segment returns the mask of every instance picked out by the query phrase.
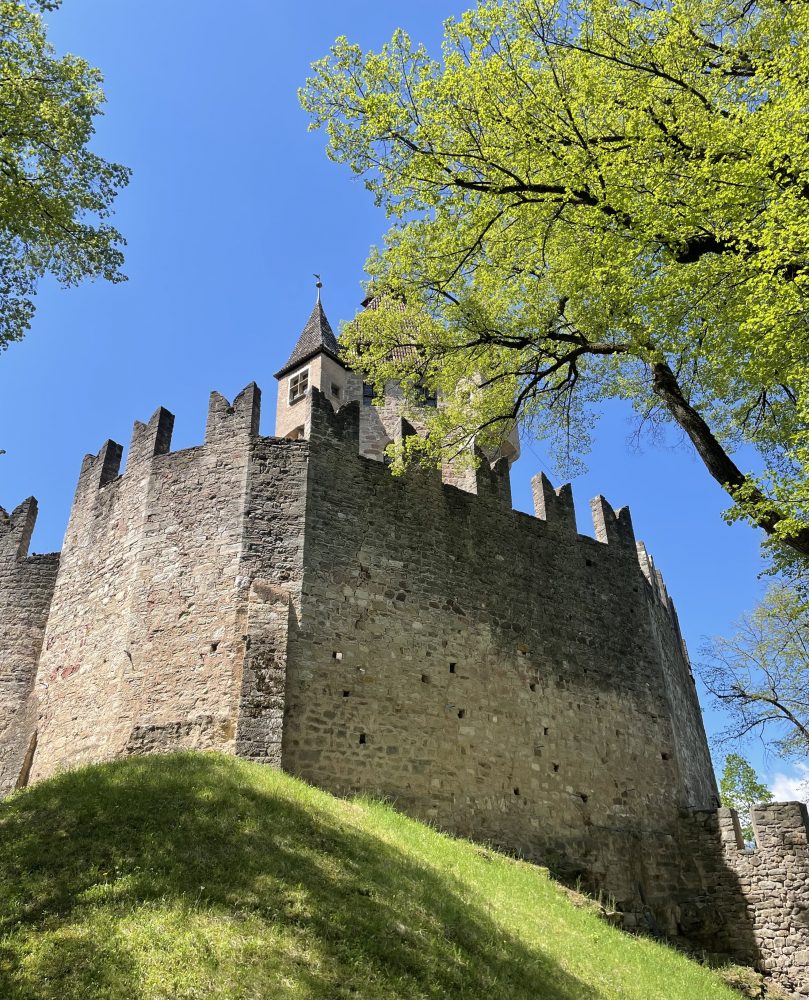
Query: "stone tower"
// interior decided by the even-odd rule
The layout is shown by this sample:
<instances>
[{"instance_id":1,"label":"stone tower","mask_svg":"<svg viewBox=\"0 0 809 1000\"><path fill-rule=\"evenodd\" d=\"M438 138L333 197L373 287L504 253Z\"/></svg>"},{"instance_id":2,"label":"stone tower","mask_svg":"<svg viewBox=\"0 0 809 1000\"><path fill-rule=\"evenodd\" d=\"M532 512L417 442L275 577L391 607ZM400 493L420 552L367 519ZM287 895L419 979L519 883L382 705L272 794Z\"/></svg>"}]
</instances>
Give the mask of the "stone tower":
<instances>
[{"instance_id":1,"label":"stone tower","mask_svg":"<svg viewBox=\"0 0 809 1000\"><path fill-rule=\"evenodd\" d=\"M382 462L387 447L400 437L405 401L401 386L390 380L380 394L347 366L339 343L325 314L318 291L316 304L286 364L274 375L279 384L276 417L276 435L292 440L308 439L310 431L307 397L312 389L318 389L336 410L347 403L356 402L360 405L360 454ZM486 456L490 463L505 459L509 467L520 457L519 435L514 425L494 452ZM476 479L473 470L446 465L442 472L443 480L468 492L477 492ZM436 395L426 392L421 407L407 406L408 423L419 433L424 433L426 426L422 413L441 404ZM363 308L373 311L380 307L380 296L372 296L363 300Z\"/></svg>"},{"instance_id":2,"label":"stone tower","mask_svg":"<svg viewBox=\"0 0 809 1000\"><path fill-rule=\"evenodd\" d=\"M318 293L317 302L286 364L274 375L279 384L276 418L276 436L293 440L309 437L309 412L306 401L311 389L316 387L337 409L356 395L352 390L356 381L341 358L339 345L326 316Z\"/></svg>"}]
</instances>

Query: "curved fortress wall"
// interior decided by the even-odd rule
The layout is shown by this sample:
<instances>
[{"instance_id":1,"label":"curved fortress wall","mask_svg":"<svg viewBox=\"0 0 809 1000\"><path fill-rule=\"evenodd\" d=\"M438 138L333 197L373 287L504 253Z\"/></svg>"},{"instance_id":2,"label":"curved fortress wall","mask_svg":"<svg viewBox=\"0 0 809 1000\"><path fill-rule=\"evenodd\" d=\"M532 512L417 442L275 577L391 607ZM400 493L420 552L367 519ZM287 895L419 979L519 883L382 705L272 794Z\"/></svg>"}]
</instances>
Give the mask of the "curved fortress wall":
<instances>
[{"instance_id":1,"label":"curved fortress wall","mask_svg":"<svg viewBox=\"0 0 809 1000\"><path fill-rule=\"evenodd\" d=\"M593 503L597 541L577 534L570 490L555 493L543 476L534 482L539 519L512 510L506 463L478 470L476 496L443 484L439 472L414 471L398 481L382 465L358 455L358 407L349 405L336 415L317 393L313 398L301 613L288 650L283 766L317 784L341 792L361 790L388 795L408 811L450 829L543 859L564 874L581 873L592 887L606 887L629 905L640 891L651 897L659 886L658 849L639 850L641 840L672 836L680 808L716 806L716 791L690 672L671 605L656 574L650 583L642 571L627 510L615 514L602 497Z\"/></svg>"}]
</instances>

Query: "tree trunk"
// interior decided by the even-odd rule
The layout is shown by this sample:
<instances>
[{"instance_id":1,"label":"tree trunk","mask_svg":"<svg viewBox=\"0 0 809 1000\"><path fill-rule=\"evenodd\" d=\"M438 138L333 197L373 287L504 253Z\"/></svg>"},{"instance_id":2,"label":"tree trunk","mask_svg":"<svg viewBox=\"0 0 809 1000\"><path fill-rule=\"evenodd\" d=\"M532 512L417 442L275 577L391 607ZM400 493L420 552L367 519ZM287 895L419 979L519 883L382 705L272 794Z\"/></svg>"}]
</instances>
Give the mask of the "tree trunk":
<instances>
[{"instance_id":1,"label":"tree trunk","mask_svg":"<svg viewBox=\"0 0 809 1000\"><path fill-rule=\"evenodd\" d=\"M684 397L674 374L666 363L655 363L651 366L653 377L653 389L663 402L674 419L689 437L710 474L738 504L739 489L744 487L756 509L749 513L750 518L769 535L774 535L778 524L787 516L773 504L756 487L751 490L748 478L741 472L716 439L705 421ZM789 537L780 540L805 558L809 560L809 527L803 527Z\"/></svg>"}]
</instances>

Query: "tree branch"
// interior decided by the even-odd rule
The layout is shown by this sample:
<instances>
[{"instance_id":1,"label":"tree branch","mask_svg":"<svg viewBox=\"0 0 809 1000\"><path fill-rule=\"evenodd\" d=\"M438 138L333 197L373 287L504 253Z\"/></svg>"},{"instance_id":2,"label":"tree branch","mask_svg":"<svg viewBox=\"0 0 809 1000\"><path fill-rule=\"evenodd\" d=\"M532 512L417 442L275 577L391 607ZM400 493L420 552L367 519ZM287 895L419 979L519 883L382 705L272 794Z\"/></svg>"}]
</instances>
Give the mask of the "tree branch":
<instances>
[{"instance_id":1,"label":"tree branch","mask_svg":"<svg viewBox=\"0 0 809 1000\"><path fill-rule=\"evenodd\" d=\"M661 361L651 364L653 379L653 390L660 398L673 418L689 437L709 473L737 503L743 493L744 500L759 509L747 512L751 519L769 535L775 535L777 526L788 517L765 497L738 468L716 439L705 421L685 398L674 374L669 366ZM804 557L809 558L809 527L805 527L782 541Z\"/></svg>"}]
</instances>

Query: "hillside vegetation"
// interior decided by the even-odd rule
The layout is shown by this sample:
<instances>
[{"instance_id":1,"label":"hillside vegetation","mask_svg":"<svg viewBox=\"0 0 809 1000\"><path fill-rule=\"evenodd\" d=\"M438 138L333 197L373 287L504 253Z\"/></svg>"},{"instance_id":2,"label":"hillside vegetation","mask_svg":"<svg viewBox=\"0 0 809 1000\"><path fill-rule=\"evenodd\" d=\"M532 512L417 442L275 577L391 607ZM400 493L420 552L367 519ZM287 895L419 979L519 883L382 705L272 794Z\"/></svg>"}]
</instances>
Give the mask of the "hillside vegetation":
<instances>
[{"instance_id":1,"label":"hillside vegetation","mask_svg":"<svg viewBox=\"0 0 809 1000\"><path fill-rule=\"evenodd\" d=\"M476 1000L739 1000L715 974L661 945L620 933L586 909L576 908L540 868L440 834L378 802L340 800L268 768L213 753L129 759L65 774L15 795L0 805L0 996L5 1000L340 1000L406 1000L420 998Z\"/></svg>"}]
</instances>

